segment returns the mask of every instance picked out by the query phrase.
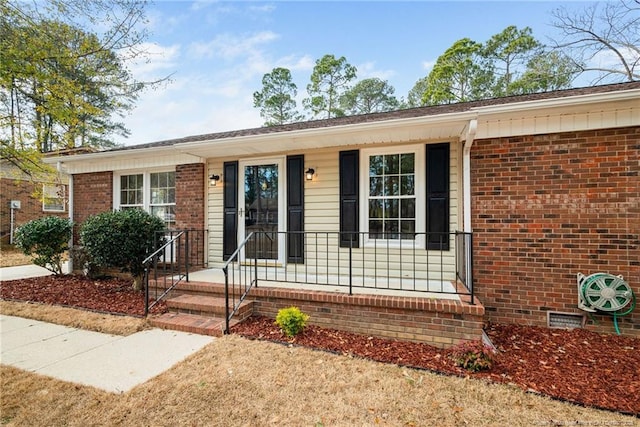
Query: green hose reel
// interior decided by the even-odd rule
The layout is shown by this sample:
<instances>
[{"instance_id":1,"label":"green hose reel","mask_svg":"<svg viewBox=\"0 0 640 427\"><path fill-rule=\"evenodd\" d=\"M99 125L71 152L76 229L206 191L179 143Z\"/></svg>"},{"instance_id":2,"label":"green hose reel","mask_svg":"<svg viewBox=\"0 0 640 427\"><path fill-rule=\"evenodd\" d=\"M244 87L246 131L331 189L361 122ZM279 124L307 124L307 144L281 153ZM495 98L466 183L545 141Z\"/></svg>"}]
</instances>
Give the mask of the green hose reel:
<instances>
[{"instance_id":1,"label":"green hose reel","mask_svg":"<svg viewBox=\"0 0 640 427\"><path fill-rule=\"evenodd\" d=\"M607 273L595 273L588 276L578 273L577 277L578 297L579 295L578 308L591 313L598 312L596 311L611 313L613 317L616 334L620 334L618 326L617 318L629 314L635 309L636 303L636 298L629 284L625 282L622 275L615 276Z\"/></svg>"}]
</instances>

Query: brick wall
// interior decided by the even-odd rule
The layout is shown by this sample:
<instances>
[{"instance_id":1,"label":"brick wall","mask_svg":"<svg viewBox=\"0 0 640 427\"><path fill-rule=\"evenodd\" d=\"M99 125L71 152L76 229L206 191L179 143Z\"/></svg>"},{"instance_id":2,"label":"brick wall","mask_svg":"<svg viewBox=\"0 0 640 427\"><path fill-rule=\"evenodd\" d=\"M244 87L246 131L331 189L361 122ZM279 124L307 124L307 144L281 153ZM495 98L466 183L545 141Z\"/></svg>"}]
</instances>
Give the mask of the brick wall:
<instances>
[{"instance_id":1,"label":"brick wall","mask_svg":"<svg viewBox=\"0 0 640 427\"><path fill-rule=\"evenodd\" d=\"M503 322L546 325L547 311L583 313L577 308L576 274L580 272L587 275L597 272L622 274L640 299L640 127L478 140L472 149L472 223L474 234L474 272L476 292L483 301L488 319ZM640 336L640 307L631 314L618 320L622 334ZM597 315L597 324L589 320L589 327L605 332L613 332L612 317Z\"/></svg>"},{"instance_id":2,"label":"brick wall","mask_svg":"<svg viewBox=\"0 0 640 427\"><path fill-rule=\"evenodd\" d=\"M73 218L75 225L74 242L78 244L78 234L79 226L90 216L113 209L113 174L110 170L106 172L89 173L73 175L73 211Z\"/></svg>"},{"instance_id":3,"label":"brick wall","mask_svg":"<svg viewBox=\"0 0 640 427\"><path fill-rule=\"evenodd\" d=\"M62 212L47 212L43 211L43 207L42 200L33 194L42 193L42 183L8 178L0 178L0 234L2 241L8 243L10 239L11 219L10 200L19 200L21 203L21 208L14 211L14 226L15 228L27 222L41 217L52 216L57 216L63 218L68 218L68 211Z\"/></svg>"},{"instance_id":4,"label":"brick wall","mask_svg":"<svg viewBox=\"0 0 640 427\"><path fill-rule=\"evenodd\" d=\"M201 230L205 228L205 203L204 199L205 193L204 164L198 162L197 164L176 165L176 228L181 229L194 229Z\"/></svg>"},{"instance_id":5,"label":"brick wall","mask_svg":"<svg viewBox=\"0 0 640 427\"><path fill-rule=\"evenodd\" d=\"M365 335L427 343L438 347L447 348L463 341L481 339L484 310L481 304L471 305L464 302L413 297L405 297L358 295L349 296L345 294L264 287L258 287L251 290L251 297L258 301L253 313L275 319L279 309L294 305L310 316L310 322L316 325Z\"/></svg>"}]
</instances>

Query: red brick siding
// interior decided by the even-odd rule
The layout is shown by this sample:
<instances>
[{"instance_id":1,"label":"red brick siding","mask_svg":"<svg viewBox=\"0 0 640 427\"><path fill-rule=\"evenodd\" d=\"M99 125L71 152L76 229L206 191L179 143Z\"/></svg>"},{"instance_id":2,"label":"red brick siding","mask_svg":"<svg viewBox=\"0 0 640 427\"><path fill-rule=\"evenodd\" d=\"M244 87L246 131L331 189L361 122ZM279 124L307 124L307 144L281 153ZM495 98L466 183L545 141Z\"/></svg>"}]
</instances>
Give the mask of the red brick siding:
<instances>
[{"instance_id":1,"label":"red brick siding","mask_svg":"<svg viewBox=\"0 0 640 427\"><path fill-rule=\"evenodd\" d=\"M43 210L42 199L33 195L42 192L42 183L8 178L0 178L0 236L2 236L3 242L9 242L10 238L11 222L10 200L19 200L21 203L21 208L14 211L14 226L15 228L27 222L38 218L50 216L57 216L63 218L68 218L68 211L62 212L46 212Z\"/></svg>"},{"instance_id":2,"label":"red brick siding","mask_svg":"<svg viewBox=\"0 0 640 427\"><path fill-rule=\"evenodd\" d=\"M113 209L113 174L110 170L106 172L89 173L73 175L73 217L76 232L74 238L75 243L78 243L78 237L77 232L81 224L90 216Z\"/></svg>"},{"instance_id":3,"label":"red brick siding","mask_svg":"<svg viewBox=\"0 0 640 427\"><path fill-rule=\"evenodd\" d=\"M640 127L480 140L476 141L472 150L472 223L474 234L474 267L475 289L485 305L487 318L494 321L546 325L547 311L556 311L582 313L577 307L576 273L591 274L596 272L621 273L639 297L640 290ZM640 336L640 307L632 314L619 319L622 334ZM596 316L599 325L590 324L590 328L613 333L611 316Z\"/></svg>"},{"instance_id":4,"label":"red brick siding","mask_svg":"<svg viewBox=\"0 0 640 427\"><path fill-rule=\"evenodd\" d=\"M445 348L455 345L463 341L481 339L484 309L480 304L472 305L451 300L433 300L428 298L355 295L351 296L344 294L312 291L292 290L278 288L260 287L252 290L251 295L257 302L253 313L275 318L279 309L294 305L310 316L310 323L321 326L372 336L421 342Z\"/></svg>"},{"instance_id":5,"label":"red brick siding","mask_svg":"<svg viewBox=\"0 0 640 427\"><path fill-rule=\"evenodd\" d=\"M204 164L200 163L196 164L176 165L176 228L181 229L192 229L203 230L205 227L205 195Z\"/></svg>"}]
</instances>

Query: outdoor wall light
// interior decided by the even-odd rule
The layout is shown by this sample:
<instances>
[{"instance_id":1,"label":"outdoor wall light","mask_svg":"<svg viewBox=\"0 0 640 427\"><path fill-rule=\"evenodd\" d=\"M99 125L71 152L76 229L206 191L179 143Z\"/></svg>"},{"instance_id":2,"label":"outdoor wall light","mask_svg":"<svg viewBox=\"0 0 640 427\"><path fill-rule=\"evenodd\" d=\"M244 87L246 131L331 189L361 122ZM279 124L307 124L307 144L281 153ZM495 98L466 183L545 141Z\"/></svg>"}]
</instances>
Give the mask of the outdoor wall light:
<instances>
[{"instance_id":1,"label":"outdoor wall light","mask_svg":"<svg viewBox=\"0 0 640 427\"><path fill-rule=\"evenodd\" d=\"M211 174L209 178L210 180L210 185L215 187L220 179L220 175L214 174L212 176Z\"/></svg>"},{"instance_id":2,"label":"outdoor wall light","mask_svg":"<svg viewBox=\"0 0 640 427\"><path fill-rule=\"evenodd\" d=\"M305 172L306 179L307 181L311 181L312 180L314 175L315 175L315 169L311 168L308 168Z\"/></svg>"}]
</instances>

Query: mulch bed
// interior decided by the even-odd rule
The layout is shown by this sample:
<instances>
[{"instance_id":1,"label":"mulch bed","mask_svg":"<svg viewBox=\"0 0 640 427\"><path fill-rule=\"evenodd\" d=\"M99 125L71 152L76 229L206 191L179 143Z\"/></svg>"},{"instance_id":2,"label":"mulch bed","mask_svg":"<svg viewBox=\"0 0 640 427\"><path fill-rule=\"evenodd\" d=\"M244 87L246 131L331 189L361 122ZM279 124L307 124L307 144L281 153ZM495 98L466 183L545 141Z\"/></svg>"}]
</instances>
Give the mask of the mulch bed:
<instances>
[{"instance_id":1,"label":"mulch bed","mask_svg":"<svg viewBox=\"0 0 640 427\"><path fill-rule=\"evenodd\" d=\"M297 345L452 375L466 376L501 383L513 384L525 390L584 405L640 416L640 339L612 335L603 335L581 329L565 330L516 325L491 324L485 330L499 351L490 371L471 373L456 366L450 356L452 352L424 344L398 341L354 334L310 325L300 334L290 339L283 335L272 319L261 317L253 317L231 329L235 333L253 339L259 339ZM43 277L0 282L0 298L5 299L68 306L102 312L140 316L144 315L144 294L132 290L130 280L106 279L94 280L75 276ZM163 302L153 309L154 314L167 311Z\"/></svg>"},{"instance_id":2,"label":"mulch bed","mask_svg":"<svg viewBox=\"0 0 640 427\"><path fill-rule=\"evenodd\" d=\"M7 281L0 281L0 298L7 300L25 301L79 308L105 313L144 316L144 293L140 291L133 291L131 280L115 278L91 279L81 276L65 275L63 276L48 276ZM161 301L151 309L151 314L158 314L166 311L166 304Z\"/></svg>"}]
</instances>

